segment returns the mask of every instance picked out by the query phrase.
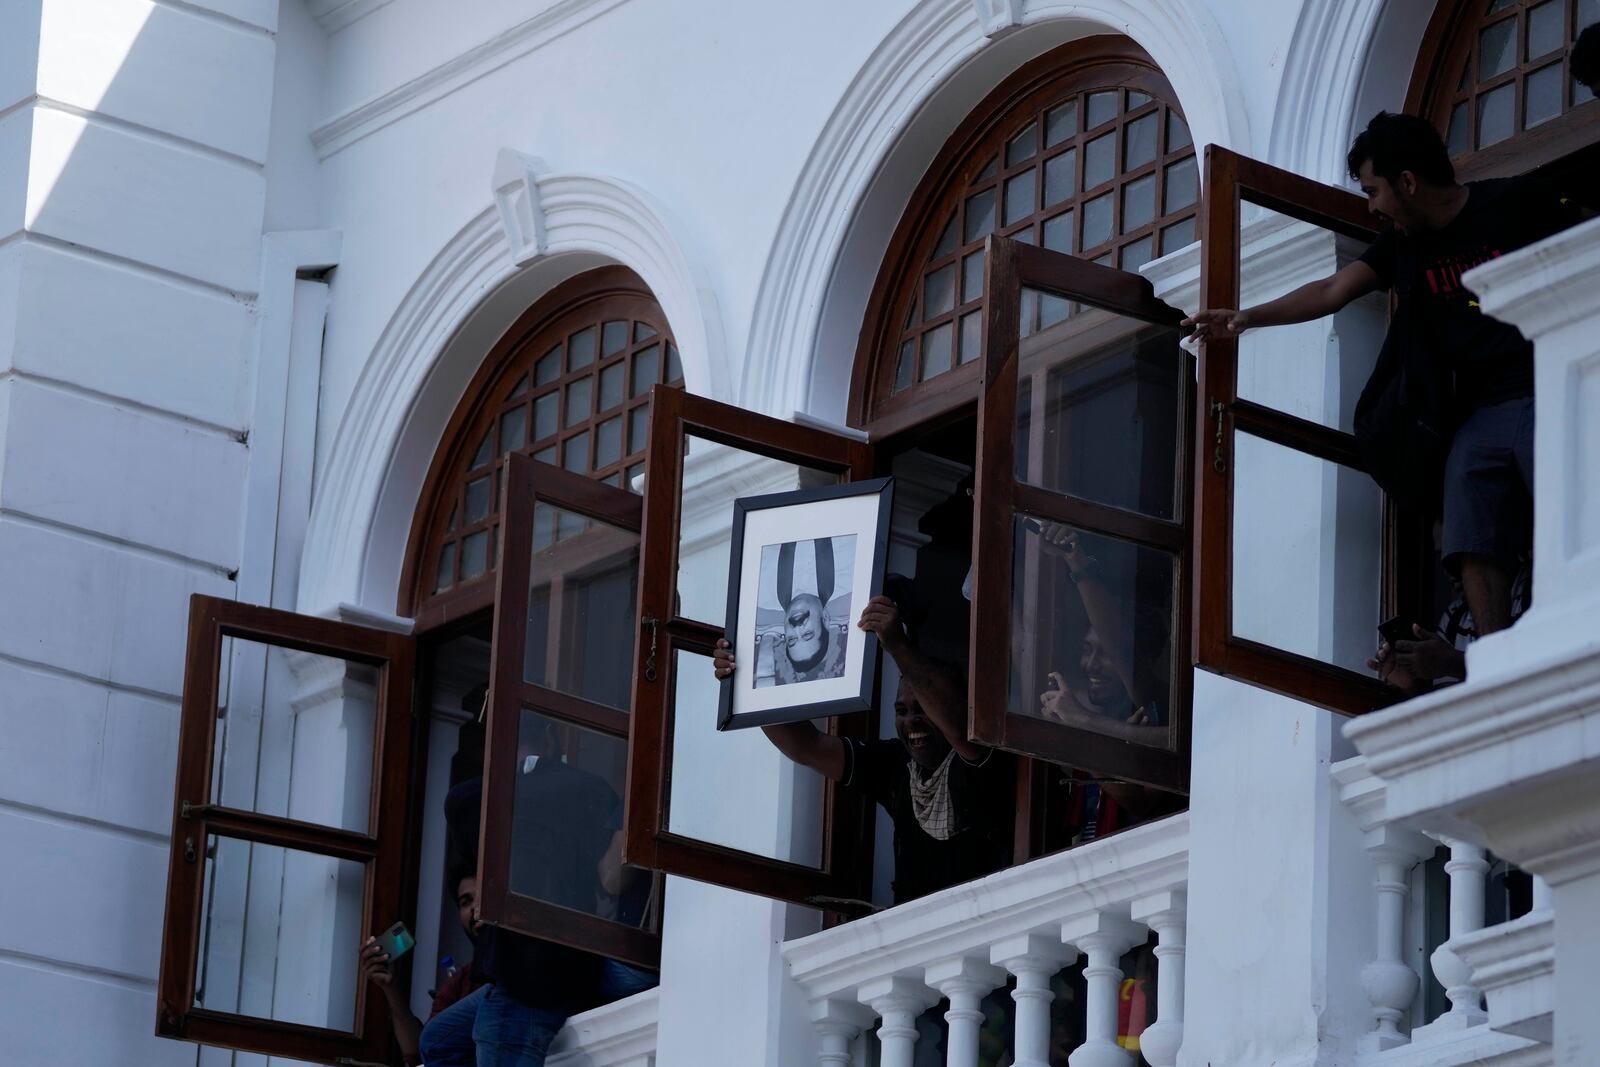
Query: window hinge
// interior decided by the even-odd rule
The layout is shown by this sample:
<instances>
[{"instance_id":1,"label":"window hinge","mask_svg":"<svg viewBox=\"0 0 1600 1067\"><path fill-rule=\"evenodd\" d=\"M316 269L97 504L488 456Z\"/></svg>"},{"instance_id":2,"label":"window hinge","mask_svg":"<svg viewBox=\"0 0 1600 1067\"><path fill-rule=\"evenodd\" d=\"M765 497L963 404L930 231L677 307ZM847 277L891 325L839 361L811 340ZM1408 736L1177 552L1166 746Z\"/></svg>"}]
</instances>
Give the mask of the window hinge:
<instances>
[{"instance_id":1,"label":"window hinge","mask_svg":"<svg viewBox=\"0 0 1600 1067\"><path fill-rule=\"evenodd\" d=\"M181 803L180 810L180 817L184 819L203 817L216 810L216 806L211 804L196 804L186 800Z\"/></svg>"},{"instance_id":2,"label":"window hinge","mask_svg":"<svg viewBox=\"0 0 1600 1067\"><path fill-rule=\"evenodd\" d=\"M1224 428L1224 419L1227 407L1225 402L1218 400L1213 400L1210 405L1210 412L1215 424L1215 444L1213 460L1213 469L1220 474L1226 472L1227 464L1223 446Z\"/></svg>"},{"instance_id":3,"label":"window hinge","mask_svg":"<svg viewBox=\"0 0 1600 1067\"><path fill-rule=\"evenodd\" d=\"M652 683L656 682L658 677L657 656L657 644L659 620L652 614L645 614L641 620L641 626L647 629L650 635L649 650L644 665L644 675L647 682Z\"/></svg>"}]
</instances>

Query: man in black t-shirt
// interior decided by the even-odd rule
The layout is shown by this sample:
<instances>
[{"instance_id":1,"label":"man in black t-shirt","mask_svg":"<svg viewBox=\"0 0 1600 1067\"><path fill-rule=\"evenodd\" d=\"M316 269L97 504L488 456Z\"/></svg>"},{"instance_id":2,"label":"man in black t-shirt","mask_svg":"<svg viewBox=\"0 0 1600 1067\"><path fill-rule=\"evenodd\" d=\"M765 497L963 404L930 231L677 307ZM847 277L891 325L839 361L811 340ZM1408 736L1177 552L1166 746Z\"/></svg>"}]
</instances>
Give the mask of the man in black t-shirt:
<instances>
[{"instance_id":1,"label":"man in black t-shirt","mask_svg":"<svg viewBox=\"0 0 1600 1067\"><path fill-rule=\"evenodd\" d=\"M864 608L857 626L874 633L902 672L895 702L896 739L861 743L824 734L808 721L763 728L768 738L788 757L830 779L863 791L889 812L894 828L895 869L892 897L897 904L1000 870L1010 862L1010 832L1014 779L1011 757L968 741L965 736L966 685L960 671L923 654L909 638L893 600L875 596ZM714 669L719 680L733 676L734 651L725 639L718 642Z\"/></svg>"},{"instance_id":2,"label":"man in black t-shirt","mask_svg":"<svg viewBox=\"0 0 1600 1067\"><path fill-rule=\"evenodd\" d=\"M1447 400L1447 430L1454 428L1443 470L1441 551L1446 568L1458 574L1481 635L1510 625L1511 587L1519 559L1530 548L1533 435L1533 347L1515 328L1484 315L1475 296L1461 284L1465 271L1543 239L1577 221L1577 212L1530 177L1458 184L1444 143L1431 124L1417 117L1380 112L1353 144L1347 162L1376 216L1392 224L1356 262L1265 304L1244 310L1206 309L1185 320L1201 336L1235 336L1250 327L1298 323L1329 315L1368 293L1391 288L1401 296L1402 312L1415 317L1404 344L1427 347L1405 358L1429 369L1430 381Z\"/></svg>"}]
</instances>

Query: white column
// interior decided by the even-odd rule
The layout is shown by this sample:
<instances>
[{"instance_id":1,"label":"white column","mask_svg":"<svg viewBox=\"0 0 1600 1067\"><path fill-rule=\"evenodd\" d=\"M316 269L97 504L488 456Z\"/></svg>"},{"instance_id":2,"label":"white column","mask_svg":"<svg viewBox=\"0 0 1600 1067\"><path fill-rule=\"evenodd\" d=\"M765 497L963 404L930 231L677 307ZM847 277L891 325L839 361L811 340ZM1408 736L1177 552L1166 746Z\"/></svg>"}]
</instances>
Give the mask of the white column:
<instances>
[{"instance_id":1,"label":"white column","mask_svg":"<svg viewBox=\"0 0 1600 1067\"><path fill-rule=\"evenodd\" d=\"M873 1013L861 1003L835 998L827 998L812 1005L812 1020L819 1037L818 1067L850 1067L852 1059L851 1043L873 1021Z\"/></svg>"},{"instance_id":2,"label":"white column","mask_svg":"<svg viewBox=\"0 0 1600 1067\"><path fill-rule=\"evenodd\" d=\"M1409 893L1408 871L1434 849L1431 841L1419 833L1392 826L1369 831L1367 849L1376 866L1377 918L1375 959L1362 969L1361 981L1373 1010L1377 1028L1362 1039L1362 1051L1376 1052L1406 1043L1408 1038L1397 1026L1409 1010L1419 985L1418 975L1402 961L1405 906Z\"/></svg>"},{"instance_id":3,"label":"white column","mask_svg":"<svg viewBox=\"0 0 1600 1067\"><path fill-rule=\"evenodd\" d=\"M981 1009L981 1000L991 991L1004 983L1005 972L980 959L963 956L928 965L925 976L927 984L948 999L950 1005L944 1016L948 1026L947 1049L947 1067L977 1067L979 1034L984 1015Z\"/></svg>"},{"instance_id":4,"label":"white column","mask_svg":"<svg viewBox=\"0 0 1600 1067\"><path fill-rule=\"evenodd\" d=\"M1452 1006L1447 1013L1413 1034L1413 1041L1439 1032L1465 1029L1486 1022L1487 1014L1482 1007L1482 991L1472 983L1471 968L1452 950L1451 943L1457 938L1481 929L1484 923L1485 881L1488 865L1483 848L1461 839L1445 837L1441 841L1450 849L1450 858L1444 867L1449 877L1449 939L1432 953L1430 961L1434 976L1445 989Z\"/></svg>"},{"instance_id":5,"label":"white column","mask_svg":"<svg viewBox=\"0 0 1600 1067\"><path fill-rule=\"evenodd\" d=\"M914 1023L920 1014L939 1000L937 994L915 978L903 975L896 975L863 983L858 992L858 999L871 1007L881 1019L878 1035L881 1048L880 1067L913 1067L917 1031Z\"/></svg>"},{"instance_id":6,"label":"white column","mask_svg":"<svg viewBox=\"0 0 1600 1067\"><path fill-rule=\"evenodd\" d=\"M1169 890L1134 900L1130 916L1157 934L1158 944L1154 951L1157 961L1157 1001L1158 1019L1147 1027L1140 1036L1140 1052L1152 1067L1174 1067L1182 1043L1184 1011L1184 986L1187 898L1184 890Z\"/></svg>"},{"instance_id":7,"label":"white column","mask_svg":"<svg viewBox=\"0 0 1600 1067\"><path fill-rule=\"evenodd\" d=\"M1056 938L1043 933L1033 933L1001 941L991 947L990 960L1016 977L1017 982L1012 994L1016 1007L1013 1040L1013 1067L1049 1067L1050 1004L1054 996L1049 984L1056 973L1076 959L1077 953Z\"/></svg>"},{"instance_id":8,"label":"white column","mask_svg":"<svg viewBox=\"0 0 1600 1067\"><path fill-rule=\"evenodd\" d=\"M1532 878L1532 910L1539 910L1552 908L1553 900L1551 887L1547 880L1541 876L1535 875Z\"/></svg>"},{"instance_id":9,"label":"white column","mask_svg":"<svg viewBox=\"0 0 1600 1067\"><path fill-rule=\"evenodd\" d=\"M1134 1058L1117 1043L1118 1004L1120 984L1123 977L1119 961L1122 954L1145 940L1144 930L1124 917L1106 912L1099 912L1062 925L1061 938L1086 956L1084 972L1087 989L1086 1041L1069 1056L1070 1067L1134 1067Z\"/></svg>"}]
</instances>

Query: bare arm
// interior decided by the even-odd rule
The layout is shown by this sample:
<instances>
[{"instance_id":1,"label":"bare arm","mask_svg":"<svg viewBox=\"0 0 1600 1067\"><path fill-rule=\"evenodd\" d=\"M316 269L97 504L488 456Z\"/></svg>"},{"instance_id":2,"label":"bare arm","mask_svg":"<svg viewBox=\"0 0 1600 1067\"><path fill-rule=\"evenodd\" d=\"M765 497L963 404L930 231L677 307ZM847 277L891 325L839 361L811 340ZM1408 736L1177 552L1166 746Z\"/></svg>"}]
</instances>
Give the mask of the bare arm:
<instances>
[{"instance_id":1,"label":"bare arm","mask_svg":"<svg viewBox=\"0 0 1600 1067\"><path fill-rule=\"evenodd\" d=\"M389 958L375 938L369 937L363 946L359 959L359 972L380 988L388 1005L394 1032L403 1055L409 1061L420 1062L419 1046L422 1024L411 1011L398 984Z\"/></svg>"},{"instance_id":2,"label":"bare arm","mask_svg":"<svg viewBox=\"0 0 1600 1067\"><path fill-rule=\"evenodd\" d=\"M762 727L763 732L778 750L791 760L818 772L831 780L842 780L846 770L846 744L843 739L821 732L810 721ZM718 640L715 653L715 673L720 682L732 677L736 662L730 644L725 640Z\"/></svg>"},{"instance_id":3,"label":"bare arm","mask_svg":"<svg viewBox=\"0 0 1600 1067\"><path fill-rule=\"evenodd\" d=\"M910 641L899 618L898 608L888 597L871 598L863 610L858 627L875 633L911 688L924 712L959 755L970 763L981 759L989 749L967 740L967 694L959 679L940 669Z\"/></svg>"},{"instance_id":4,"label":"bare arm","mask_svg":"<svg viewBox=\"0 0 1600 1067\"><path fill-rule=\"evenodd\" d=\"M1252 327L1283 325L1308 321L1333 314L1355 300L1378 289L1380 284L1376 272L1364 262L1355 261L1329 276L1306 284L1274 300L1244 310L1224 309L1205 309L1184 320L1183 324L1195 327L1196 336L1203 339L1209 336L1233 337Z\"/></svg>"}]
</instances>

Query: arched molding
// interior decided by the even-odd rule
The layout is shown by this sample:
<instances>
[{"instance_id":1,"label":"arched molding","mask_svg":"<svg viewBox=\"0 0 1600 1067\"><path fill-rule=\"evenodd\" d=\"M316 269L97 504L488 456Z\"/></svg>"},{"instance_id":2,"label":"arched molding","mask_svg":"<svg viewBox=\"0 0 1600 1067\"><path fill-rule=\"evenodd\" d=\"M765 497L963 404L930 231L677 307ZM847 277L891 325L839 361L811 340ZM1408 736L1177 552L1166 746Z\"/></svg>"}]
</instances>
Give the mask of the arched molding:
<instances>
[{"instance_id":1,"label":"arched molding","mask_svg":"<svg viewBox=\"0 0 1600 1067\"><path fill-rule=\"evenodd\" d=\"M1422 39L1435 5L1425 0L1304 0L1288 50L1266 158L1275 165L1327 183L1347 184L1345 157L1356 132L1379 110L1402 111Z\"/></svg>"},{"instance_id":2,"label":"arched molding","mask_svg":"<svg viewBox=\"0 0 1600 1067\"><path fill-rule=\"evenodd\" d=\"M516 242L515 214L501 211L507 171L499 164L491 186L496 199L471 218L436 254L402 298L365 363L342 417L313 504L300 575L299 602L304 611L329 611L345 603L381 611L394 610L407 536L428 466L454 408L486 353L523 311L548 290L580 272L613 262L638 273L660 303L678 342L688 389L711 396L728 393L729 365L720 313L707 273L676 226L650 196L628 183L597 175L526 171L534 185L523 192L541 220L538 255L526 256L526 241Z\"/></svg>"},{"instance_id":3,"label":"arched molding","mask_svg":"<svg viewBox=\"0 0 1600 1067\"><path fill-rule=\"evenodd\" d=\"M894 227L928 164L970 109L1021 63L1070 40L1101 33L1123 33L1145 48L1172 83L1198 145L1212 142L1249 152L1247 111L1228 42L1204 6L1191 0L1093 0L1073 3L1045 0L1018 3L1017 27L988 39L982 11L997 8L967 0L935 0L915 6L876 48L846 90L810 153L782 218L756 300L747 348L754 373L745 376L738 400L749 408L783 414L798 410L843 422L852 360L867 300Z\"/></svg>"}]
</instances>

